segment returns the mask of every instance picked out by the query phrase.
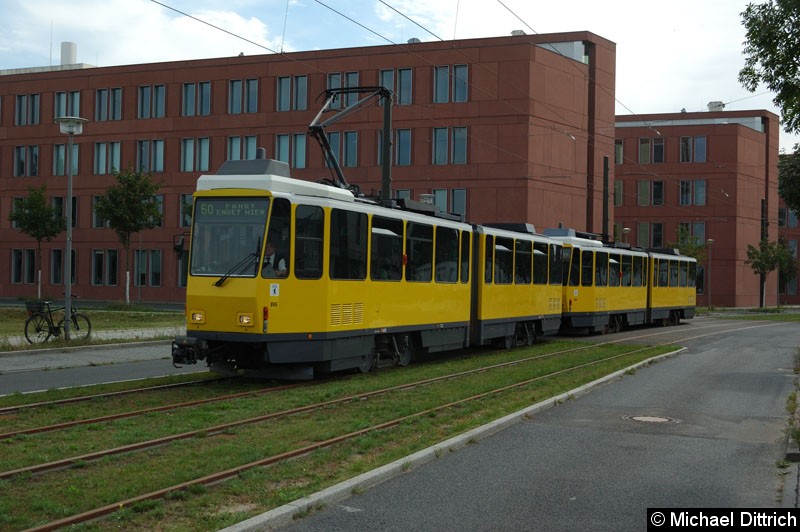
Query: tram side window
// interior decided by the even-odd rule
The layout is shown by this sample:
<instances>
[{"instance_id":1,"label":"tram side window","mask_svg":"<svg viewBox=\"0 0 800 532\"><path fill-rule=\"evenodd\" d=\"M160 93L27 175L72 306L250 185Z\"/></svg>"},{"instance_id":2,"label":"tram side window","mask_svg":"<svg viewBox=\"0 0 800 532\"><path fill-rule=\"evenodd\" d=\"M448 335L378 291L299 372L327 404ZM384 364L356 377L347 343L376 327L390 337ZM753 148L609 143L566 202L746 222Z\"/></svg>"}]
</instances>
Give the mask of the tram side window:
<instances>
[{"instance_id":1,"label":"tram side window","mask_svg":"<svg viewBox=\"0 0 800 532\"><path fill-rule=\"evenodd\" d=\"M616 287L620 286L621 272L620 255L615 254L610 256L609 263L609 286L613 286Z\"/></svg>"},{"instance_id":2,"label":"tram side window","mask_svg":"<svg viewBox=\"0 0 800 532\"><path fill-rule=\"evenodd\" d=\"M582 257L581 284L583 286L592 286L593 282L593 258L594 252L587 250L583 250L581 253Z\"/></svg>"},{"instance_id":3,"label":"tram side window","mask_svg":"<svg viewBox=\"0 0 800 532\"><path fill-rule=\"evenodd\" d=\"M532 244L530 241L520 240L515 240L515 284L531 284L532 278Z\"/></svg>"},{"instance_id":4,"label":"tram side window","mask_svg":"<svg viewBox=\"0 0 800 532\"><path fill-rule=\"evenodd\" d=\"M696 278L697 266L695 262L690 262L688 268L688 287L696 287Z\"/></svg>"},{"instance_id":5,"label":"tram side window","mask_svg":"<svg viewBox=\"0 0 800 532\"><path fill-rule=\"evenodd\" d=\"M435 281L442 283L455 283L458 279L458 255L459 251L458 234L456 229L449 228L438 226L436 230L435 263Z\"/></svg>"},{"instance_id":6,"label":"tram side window","mask_svg":"<svg viewBox=\"0 0 800 532\"><path fill-rule=\"evenodd\" d=\"M669 287L669 261L665 259L660 259L658 262L658 286L663 287Z\"/></svg>"},{"instance_id":7,"label":"tram side window","mask_svg":"<svg viewBox=\"0 0 800 532\"><path fill-rule=\"evenodd\" d=\"M597 252L596 255L595 278L595 285L599 287L606 286L608 285L608 254L603 252Z\"/></svg>"},{"instance_id":8,"label":"tram side window","mask_svg":"<svg viewBox=\"0 0 800 532\"><path fill-rule=\"evenodd\" d=\"M491 284L493 277L493 261L494 239L493 235L486 235L485 240L485 265L484 282L487 284Z\"/></svg>"},{"instance_id":9,"label":"tram side window","mask_svg":"<svg viewBox=\"0 0 800 532\"><path fill-rule=\"evenodd\" d=\"M670 286L675 287L679 286L678 279L679 281L679 266L678 261L674 260L669 260L670 268Z\"/></svg>"},{"instance_id":10,"label":"tram side window","mask_svg":"<svg viewBox=\"0 0 800 532\"><path fill-rule=\"evenodd\" d=\"M688 279L688 263L682 260L679 265L680 269L679 278L679 282L681 287L687 287Z\"/></svg>"},{"instance_id":11,"label":"tram side window","mask_svg":"<svg viewBox=\"0 0 800 532\"><path fill-rule=\"evenodd\" d=\"M274 260L277 264L268 263L268 258L265 252L265 260L262 266L262 276L267 277L275 277L286 276L290 268L289 260L290 256L290 228L291 206L288 200L281 198L274 200L271 212L268 230L267 231L267 242L271 244L275 250L274 257L269 260ZM279 270L275 267L280 265L280 259L283 259L286 270Z\"/></svg>"},{"instance_id":12,"label":"tram side window","mask_svg":"<svg viewBox=\"0 0 800 532\"><path fill-rule=\"evenodd\" d=\"M562 256L563 246L552 244L550 246L550 260L549 264L550 268L550 276L549 283L552 285L562 285L563 272L562 265Z\"/></svg>"},{"instance_id":13,"label":"tram side window","mask_svg":"<svg viewBox=\"0 0 800 532\"><path fill-rule=\"evenodd\" d=\"M548 243L535 242L534 245L534 284L548 284L548 265L549 261L548 254Z\"/></svg>"},{"instance_id":14,"label":"tram side window","mask_svg":"<svg viewBox=\"0 0 800 532\"><path fill-rule=\"evenodd\" d=\"M330 237L330 279L351 280L362 280L366 278L367 264L367 214L333 208L331 212Z\"/></svg>"},{"instance_id":15,"label":"tram side window","mask_svg":"<svg viewBox=\"0 0 800 532\"><path fill-rule=\"evenodd\" d=\"M296 249L295 256L295 276L299 279L319 279L322 275L323 232L324 228L324 213L322 207L301 205L296 208L295 215L295 245Z\"/></svg>"},{"instance_id":16,"label":"tram side window","mask_svg":"<svg viewBox=\"0 0 800 532\"><path fill-rule=\"evenodd\" d=\"M432 278L433 248L433 226L409 222L407 225L407 231L406 252L408 256L405 276L407 281L430 282Z\"/></svg>"},{"instance_id":17,"label":"tram side window","mask_svg":"<svg viewBox=\"0 0 800 532\"><path fill-rule=\"evenodd\" d=\"M570 266L563 269L569 272L568 279L563 280L565 285L568 283L571 286L579 286L580 284L581 269L580 262L581 255L578 249L572 248L564 248L564 264Z\"/></svg>"},{"instance_id":18,"label":"tram side window","mask_svg":"<svg viewBox=\"0 0 800 532\"><path fill-rule=\"evenodd\" d=\"M471 233L467 231L461 231L461 246L460 269L460 279L461 283L469 283L469 278L470 252L471 248Z\"/></svg>"},{"instance_id":19,"label":"tram side window","mask_svg":"<svg viewBox=\"0 0 800 532\"><path fill-rule=\"evenodd\" d=\"M372 280L400 281L402 277L403 251L403 221L399 220L373 216L372 221L370 276Z\"/></svg>"},{"instance_id":20,"label":"tram side window","mask_svg":"<svg viewBox=\"0 0 800 532\"><path fill-rule=\"evenodd\" d=\"M632 283L632 260L635 258L632 256L622 255L621 258L621 283L623 287L630 287Z\"/></svg>"},{"instance_id":21,"label":"tram side window","mask_svg":"<svg viewBox=\"0 0 800 532\"><path fill-rule=\"evenodd\" d=\"M513 266L513 240L509 238L496 237L495 241L494 282L497 284L511 284L512 280Z\"/></svg>"},{"instance_id":22,"label":"tram side window","mask_svg":"<svg viewBox=\"0 0 800 532\"><path fill-rule=\"evenodd\" d=\"M633 257L633 286L638 287L643 286L644 277L644 257L638 256Z\"/></svg>"}]
</instances>

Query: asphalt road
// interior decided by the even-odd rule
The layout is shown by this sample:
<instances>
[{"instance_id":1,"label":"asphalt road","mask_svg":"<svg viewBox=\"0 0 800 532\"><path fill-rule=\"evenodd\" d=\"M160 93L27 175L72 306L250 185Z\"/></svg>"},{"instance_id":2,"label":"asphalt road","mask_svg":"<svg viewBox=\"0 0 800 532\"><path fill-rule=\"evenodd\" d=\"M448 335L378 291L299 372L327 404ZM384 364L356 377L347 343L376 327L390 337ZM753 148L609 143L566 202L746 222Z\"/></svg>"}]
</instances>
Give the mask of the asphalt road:
<instances>
[{"instance_id":1,"label":"asphalt road","mask_svg":"<svg viewBox=\"0 0 800 532\"><path fill-rule=\"evenodd\" d=\"M779 476L776 462L785 456L784 425L786 419L785 402L793 387L793 364L800 340L799 325L740 321L734 331L709 336L714 320L698 320L663 332L689 338L687 351L599 387L595 391L540 413L529 419L410 471L297 520L281 530L296 532L326 531L520 531L622 531L647 529L647 508L793 507L794 488L788 486L783 500L784 480L796 474L796 464L788 476ZM267 521L250 529L272 529ZM641 336L643 331L631 331L628 337Z\"/></svg>"}]
</instances>

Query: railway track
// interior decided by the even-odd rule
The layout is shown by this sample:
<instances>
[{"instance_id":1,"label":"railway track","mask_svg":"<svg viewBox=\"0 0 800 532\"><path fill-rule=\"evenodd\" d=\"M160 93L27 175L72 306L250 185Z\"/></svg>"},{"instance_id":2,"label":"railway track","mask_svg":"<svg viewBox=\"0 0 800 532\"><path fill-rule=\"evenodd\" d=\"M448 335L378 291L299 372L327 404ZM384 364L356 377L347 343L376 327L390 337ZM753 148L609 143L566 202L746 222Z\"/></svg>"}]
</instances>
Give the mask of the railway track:
<instances>
[{"instance_id":1,"label":"railway track","mask_svg":"<svg viewBox=\"0 0 800 532\"><path fill-rule=\"evenodd\" d=\"M236 477L252 469L283 463L290 459L407 423L437 415L442 412L493 397L547 380L567 376L582 370L651 349L649 346L629 350L610 356L571 365L510 383L493 386L484 391L385 419L371 420L368 425L352 430L343 430L308 444L301 439L288 449L250 461L144 493L36 526L31 530L51 530L105 516L122 508L129 508L145 501L163 498L178 492ZM500 373L514 366L533 365L547 359L558 359L622 342L641 341L667 334L668 330L657 330L623 339L616 338L589 345L526 357L463 371L450 372L433 378L421 379L299 406L220 425L213 425L164 437L37 464L0 473L0 478L8 481L63 469L80 464L82 468L87 468L87 463L111 455L125 454L148 449L162 448L175 441L205 438L228 432L238 427L295 418L302 414L334 410L344 404L356 405L372 402L379 396L386 396L412 390L418 393L423 388L475 377L480 374ZM698 337L724 333L727 326L718 324L694 329ZM184 404L163 405L171 410L183 409ZM229 397L227 401L235 401L253 392ZM88 418L84 423L103 423ZM234 431L229 437L238 437ZM65 430L59 427L50 431ZM22 439L36 436L25 435Z\"/></svg>"}]
</instances>

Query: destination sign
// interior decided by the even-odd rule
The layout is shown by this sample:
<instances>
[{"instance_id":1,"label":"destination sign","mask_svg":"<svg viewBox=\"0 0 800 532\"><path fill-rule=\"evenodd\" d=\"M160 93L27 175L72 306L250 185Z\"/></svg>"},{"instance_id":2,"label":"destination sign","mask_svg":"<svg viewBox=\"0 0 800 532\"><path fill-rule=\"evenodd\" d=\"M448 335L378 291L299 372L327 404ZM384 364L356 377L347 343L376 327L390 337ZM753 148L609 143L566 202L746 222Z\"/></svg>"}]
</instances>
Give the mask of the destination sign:
<instances>
[{"instance_id":1,"label":"destination sign","mask_svg":"<svg viewBox=\"0 0 800 532\"><path fill-rule=\"evenodd\" d=\"M265 198L201 198L196 201L194 214L196 222L204 223L225 221L234 223L251 222L264 222L267 215L269 200Z\"/></svg>"}]
</instances>

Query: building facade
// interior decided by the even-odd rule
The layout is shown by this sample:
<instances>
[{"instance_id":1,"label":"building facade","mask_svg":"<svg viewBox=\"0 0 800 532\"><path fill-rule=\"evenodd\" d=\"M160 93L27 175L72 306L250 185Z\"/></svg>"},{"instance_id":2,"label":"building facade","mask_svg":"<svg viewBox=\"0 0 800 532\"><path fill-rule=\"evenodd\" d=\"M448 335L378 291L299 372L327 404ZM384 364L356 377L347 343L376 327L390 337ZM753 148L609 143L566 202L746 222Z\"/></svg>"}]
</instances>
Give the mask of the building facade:
<instances>
[{"instance_id":1,"label":"building facade","mask_svg":"<svg viewBox=\"0 0 800 532\"><path fill-rule=\"evenodd\" d=\"M775 114L765 111L723 111L721 102L712 102L706 112L618 116L616 124L614 202L615 221L614 230L617 239L644 247L674 247L681 229L706 246L706 259L698 280L698 306L758 307L761 295L761 283L750 266L745 264L748 243L757 247L762 237L776 242L779 228L778 161L779 119ZM766 306L778 304L778 274L768 276L765 298Z\"/></svg>"},{"instance_id":2,"label":"building facade","mask_svg":"<svg viewBox=\"0 0 800 532\"><path fill-rule=\"evenodd\" d=\"M603 165L614 149L615 44L587 32L514 36L480 39L95 68L80 64L0 72L0 263L8 266L0 281L0 298L36 297L37 271L41 265L43 296L62 298L65 234L42 244L42 265L36 263L36 242L11 225L9 214L30 188L44 186L53 206L66 212L68 140L53 121L58 116L80 116L88 120L72 151L73 291L86 300L123 300L127 257L113 230L94 214L93 205L115 181L113 172L130 168L151 173L161 187L156 198L162 213L161 226L132 236L130 256L131 300L147 302L182 302L186 259L173 250L173 242L189 233L191 196L199 174L212 173L227 159L255 158L256 147L265 147L268 157L289 162L294 177L309 180L331 177L320 151L306 131L322 105L321 95L326 88L381 85L393 90L393 195L409 197L432 194L437 205L472 222L530 222L541 228L561 224L603 234L610 201L603 193ZM340 121L327 132L347 179L367 193L381 189L380 148L383 110L377 103ZM350 94L336 104L341 107L352 103Z\"/></svg>"}]
</instances>

